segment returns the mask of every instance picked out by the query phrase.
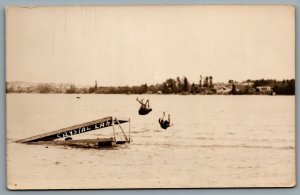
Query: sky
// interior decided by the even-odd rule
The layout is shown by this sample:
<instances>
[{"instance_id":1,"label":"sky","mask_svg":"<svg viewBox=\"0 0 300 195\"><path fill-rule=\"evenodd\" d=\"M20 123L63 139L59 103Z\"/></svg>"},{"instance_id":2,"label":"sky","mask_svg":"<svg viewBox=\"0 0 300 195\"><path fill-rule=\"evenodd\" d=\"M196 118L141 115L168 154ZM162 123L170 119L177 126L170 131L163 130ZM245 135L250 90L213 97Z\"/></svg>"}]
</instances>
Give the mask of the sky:
<instances>
[{"instance_id":1,"label":"sky","mask_svg":"<svg viewBox=\"0 0 300 195\"><path fill-rule=\"evenodd\" d=\"M6 81L15 81L65 83L72 83L86 85L93 85L96 79L99 86L109 86L151 84L161 83L167 79L185 76L192 82L198 83L200 75L205 76L213 76L214 82L227 82L231 79L238 81L243 81L249 79L275 79L279 80L295 78L295 7L288 5L203 5L169 6L69 6L47 7L10 7L6 9Z\"/></svg>"}]
</instances>

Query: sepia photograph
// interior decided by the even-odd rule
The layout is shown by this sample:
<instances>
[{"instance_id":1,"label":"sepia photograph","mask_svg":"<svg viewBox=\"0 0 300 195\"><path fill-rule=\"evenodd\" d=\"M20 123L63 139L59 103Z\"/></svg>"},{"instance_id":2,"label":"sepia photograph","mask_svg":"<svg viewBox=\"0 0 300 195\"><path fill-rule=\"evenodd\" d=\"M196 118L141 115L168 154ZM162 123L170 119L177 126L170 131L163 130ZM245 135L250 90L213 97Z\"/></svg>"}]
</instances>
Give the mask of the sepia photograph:
<instances>
[{"instance_id":1,"label":"sepia photograph","mask_svg":"<svg viewBox=\"0 0 300 195\"><path fill-rule=\"evenodd\" d=\"M7 188L11 190L69 189L222 188L291 187L296 186L296 167L295 52L295 7L291 5L152 5L82 6L36 6L32 7L10 6L5 9L6 105L6 154Z\"/></svg>"}]
</instances>

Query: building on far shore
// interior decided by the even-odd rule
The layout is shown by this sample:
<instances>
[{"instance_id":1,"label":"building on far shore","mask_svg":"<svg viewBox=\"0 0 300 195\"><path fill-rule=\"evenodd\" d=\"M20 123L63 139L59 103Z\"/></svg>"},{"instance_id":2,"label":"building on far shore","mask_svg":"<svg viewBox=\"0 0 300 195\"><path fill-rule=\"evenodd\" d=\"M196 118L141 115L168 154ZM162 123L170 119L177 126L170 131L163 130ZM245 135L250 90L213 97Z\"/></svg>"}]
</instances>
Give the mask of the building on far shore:
<instances>
[{"instance_id":1,"label":"building on far shore","mask_svg":"<svg viewBox=\"0 0 300 195\"><path fill-rule=\"evenodd\" d=\"M257 89L256 90L259 92L263 92L261 93L268 92L272 92L273 90L271 86L259 86L255 88Z\"/></svg>"},{"instance_id":2,"label":"building on far shore","mask_svg":"<svg viewBox=\"0 0 300 195\"><path fill-rule=\"evenodd\" d=\"M232 91L232 87L222 86L223 87L219 87L216 89L216 93L219 94L228 94Z\"/></svg>"},{"instance_id":3,"label":"building on far shore","mask_svg":"<svg viewBox=\"0 0 300 195\"><path fill-rule=\"evenodd\" d=\"M257 86L256 89L256 93L264 95L274 95L277 93L273 92L273 88L270 86Z\"/></svg>"}]
</instances>

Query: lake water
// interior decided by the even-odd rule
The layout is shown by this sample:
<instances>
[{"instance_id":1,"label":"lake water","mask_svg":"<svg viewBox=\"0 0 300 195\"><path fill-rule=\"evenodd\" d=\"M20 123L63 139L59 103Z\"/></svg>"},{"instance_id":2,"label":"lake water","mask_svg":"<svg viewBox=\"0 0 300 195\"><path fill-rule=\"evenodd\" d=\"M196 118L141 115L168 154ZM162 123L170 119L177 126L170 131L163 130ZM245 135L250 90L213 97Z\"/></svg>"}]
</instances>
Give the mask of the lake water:
<instances>
[{"instance_id":1,"label":"lake water","mask_svg":"<svg viewBox=\"0 0 300 195\"><path fill-rule=\"evenodd\" d=\"M292 186L295 182L295 96L214 96L192 95L187 96L175 95L139 95L140 98L150 99L150 106L154 109L150 114L143 116L138 115L139 104L136 100L137 95L102 95L90 94L86 95L46 94L7 94L7 163L8 187L16 189L98 188L145 188L212 187L269 187ZM87 149L59 146L31 145L14 143L16 140L112 115L118 117L126 117L131 119L131 143L116 149ZM160 128L158 121L164 111L171 114L171 121L174 125L166 130ZM112 129L108 128L87 133L88 138L108 134ZM84 138L86 134L82 134L77 138Z\"/></svg>"}]
</instances>

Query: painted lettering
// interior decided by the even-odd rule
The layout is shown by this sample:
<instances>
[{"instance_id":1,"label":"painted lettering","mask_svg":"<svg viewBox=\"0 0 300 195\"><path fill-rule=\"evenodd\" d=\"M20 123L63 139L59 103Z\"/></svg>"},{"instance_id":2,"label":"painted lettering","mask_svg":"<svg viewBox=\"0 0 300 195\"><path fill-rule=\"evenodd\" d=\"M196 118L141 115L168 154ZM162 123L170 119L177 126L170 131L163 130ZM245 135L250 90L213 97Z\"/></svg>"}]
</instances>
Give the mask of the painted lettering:
<instances>
[{"instance_id":1,"label":"painted lettering","mask_svg":"<svg viewBox=\"0 0 300 195\"><path fill-rule=\"evenodd\" d=\"M103 123L101 123L100 126L100 128L103 128L105 124Z\"/></svg>"},{"instance_id":2,"label":"painted lettering","mask_svg":"<svg viewBox=\"0 0 300 195\"><path fill-rule=\"evenodd\" d=\"M75 129L70 130L65 132L63 132L56 134L56 138L63 138L72 136L78 134L83 133L89 131L98 129L108 127L114 124L118 124L118 121L116 120L108 120L101 123L94 124L89 126L82 127Z\"/></svg>"},{"instance_id":3,"label":"painted lettering","mask_svg":"<svg viewBox=\"0 0 300 195\"><path fill-rule=\"evenodd\" d=\"M64 133L63 134L63 138L68 136L67 132L66 132Z\"/></svg>"}]
</instances>

